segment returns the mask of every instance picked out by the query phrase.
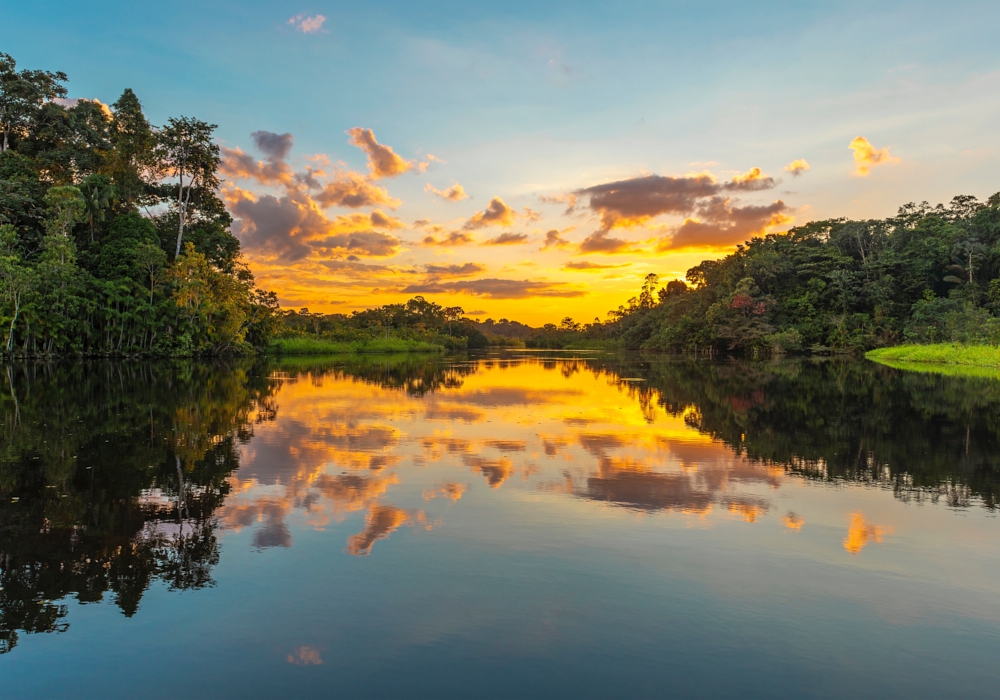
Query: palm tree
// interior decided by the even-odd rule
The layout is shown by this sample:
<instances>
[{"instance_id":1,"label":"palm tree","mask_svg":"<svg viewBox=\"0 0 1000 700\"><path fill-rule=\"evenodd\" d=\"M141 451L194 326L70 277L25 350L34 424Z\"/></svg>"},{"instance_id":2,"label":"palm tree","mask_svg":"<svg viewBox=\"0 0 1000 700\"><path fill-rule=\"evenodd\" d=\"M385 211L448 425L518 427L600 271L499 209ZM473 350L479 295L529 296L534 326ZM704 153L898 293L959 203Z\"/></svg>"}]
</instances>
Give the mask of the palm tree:
<instances>
[{"instance_id":1,"label":"palm tree","mask_svg":"<svg viewBox=\"0 0 1000 700\"><path fill-rule=\"evenodd\" d=\"M108 177L100 174L94 174L89 176L80 184L79 188L84 198L84 218L90 225L91 242L94 242L95 223L105 221L105 210L109 208L116 197L114 186Z\"/></svg>"}]
</instances>

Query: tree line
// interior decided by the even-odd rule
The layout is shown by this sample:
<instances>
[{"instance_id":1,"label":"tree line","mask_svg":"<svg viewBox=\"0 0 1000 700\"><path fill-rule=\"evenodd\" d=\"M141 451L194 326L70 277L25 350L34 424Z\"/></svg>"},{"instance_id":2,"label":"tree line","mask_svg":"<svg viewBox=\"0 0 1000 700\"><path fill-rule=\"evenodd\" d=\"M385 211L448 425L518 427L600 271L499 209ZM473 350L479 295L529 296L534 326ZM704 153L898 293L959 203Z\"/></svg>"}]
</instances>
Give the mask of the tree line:
<instances>
[{"instance_id":1,"label":"tree line","mask_svg":"<svg viewBox=\"0 0 1000 700\"><path fill-rule=\"evenodd\" d=\"M66 101L66 73L18 69L13 57L0 53L0 324L3 352L9 355L98 354L226 354L266 346L279 321L276 295L258 289L240 254L240 242L228 231L232 221L218 195L220 152L212 137L216 126L191 117L171 118L160 128L149 123L137 95L129 88L110 106L89 100Z\"/></svg>"},{"instance_id":2,"label":"tree line","mask_svg":"<svg viewBox=\"0 0 1000 700\"><path fill-rule=\"evenodd\" d=\"M892 218L864 220L828 219L750 240L720 260L707 260L687 271L686 281L674 280L662 287L656 274L647 275L639 295L608 314L608 320L580 326L568 317L559 325L546 326L527 340L529 347L563 347L589 340L602 341L622 349L678 352L705 351L761 356L793 352L852 352L907 342L1000 343L1000 192L984 203L971 196L956 196L949 205L906 204Z\"/></svg>"}]
</instances>

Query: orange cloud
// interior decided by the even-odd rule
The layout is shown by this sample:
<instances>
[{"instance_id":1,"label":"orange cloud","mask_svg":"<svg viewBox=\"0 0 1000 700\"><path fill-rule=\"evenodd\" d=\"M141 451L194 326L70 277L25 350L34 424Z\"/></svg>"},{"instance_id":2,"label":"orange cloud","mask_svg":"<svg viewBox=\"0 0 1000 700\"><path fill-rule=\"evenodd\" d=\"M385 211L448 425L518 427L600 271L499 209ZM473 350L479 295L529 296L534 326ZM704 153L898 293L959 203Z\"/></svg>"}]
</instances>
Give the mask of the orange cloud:
<instances>
[{"instance_id":1,"label":"orange cloud","mask_svg":"<svg viewBox=\"0 0 1000 700\"><path fill-rule=\"evenodd\" d=\"M289 262L303 259L317 248L360 255L386 256L395 253L401 241L393 236L372 231L377 228L394 229L403 227L402 221L376 210L369 214L358 213L338 216L332 221L308 194L300 190L289 189L284 196L264 195L257 196L236 186L223 191L227 207L237 220L232 227L246 250L253 253L264 254Z\"/></svg>"},{"instance_id":2,"label":"orange cloud","mask_svg":"<svg viewBox=\"0 0 1000 700\"><path fill-rule=\"evenodd\" d=\"M462 229L471 230L496 225L503 227L513 226L516 214L500 197L494 197L483 212L478 212L468 219Z\"/></svg>"},{"instance_id":3,"label":"orange cloud","mask_svg":"<svg viewBox=\"0 0 1000 700\"><path fill-rule=\"evenodd\" d=\"M439 239L432 235L427 235L421 240L421 244L427 246L447 246L451 247L465 245L473 243L476 239L470 234L459 231L452 231L447 236Z\"/></svg>"},{"instance_id":4,"label":"orange cloud","mask_svg":"<svg viewBox=\"0 0 1000 700\"><path fill-rule=\"evenodd\" d=\"M564 265L564 269L572 271L600 271L608 269L618 268L630 266L632 263L616 264L598 264L587 261L570 261Z\"/></svg>"},{"instance_id":5,"label":"orange cloud","mask_svg":"<svg viewBox=\"0 0 1000 700\"><path fill-rule=\"evenodd\" d=\"M744 242L755 236L762 235L772 228L789 223L793 219L785 213L788 208L780 199L769 205L734 207L729 198L715 197L699 207L698 213L702 220L689 218L670 235L660 239L657 248L660 252L691 248L727 248Z\"/></svg>"},{"instance_id":6,"label":"orange cloud","mask_svg":"<svg viewBox=\"0 0 1000 700\"><path fill-rule=\"evenodd\" d=\"M853 554L857 554L871 541L880 543L884 535L893 533L891 528L875 525L868 525L865 521L862 513L852 513L848 533L843 542L844 549Z\"/></svg>"},{"instance_id":7,"label":"orange cloud","mask_svg":"<svg viewBox=\"0 0 1000 700\"><path fill-rule=\"evenodd\" d=\"M767 189L774 187L775 185L773 178L764 174L759 167L754 167L745 173L734 176L731 182L726 184L724 188L728 190L740 190L751 191Z\"/></svg>"},{"instance_id":8,"label":"orange cloud","mask_svg":"<svg viewBox=\"0 0 1000 700\"><path fill-rule=\"evenodd\" d=\"M448 201L460 201L468 198L468 194L464 190L463 186L457 183L444 190L439 190L435 188L429 183L424 186L425 191L431 193Z\"/></svg>"},{"instance_id":9,"label":"orange cloud","mask_svg":"<svg viewBox=\"0 0 1000 700\"><path fill-rule=\"evenodd\" d=\"M413 167L413 163L404 159L394 152L392 148L386 145L378 143L372 130L359 127L354 127L347 132L350 136L350 143L364 151L368 157L368 163L372 179L377 179L397 176L406 172Z\"/></svg>"},{"instance_id":10,"label":"orange cloud","mask_svg":"<svg viewBox=\"0 0 1000 700\"><path fill-rule=\"evenodd\" d=\"M545 233L545 239L542 250L545 250L551 248L564 248L573 244L562 237L560 232L556 229L551 229Z\"/></svg>"},{"instance_id":11,"label":"orange cloud","mask_svg":"<svg viewBox=\"0 0 1000 700\"><path fill-rule=\"evenodd\" d=\"M444 265L428 264L424 266L427 273L436 277L462 277L474 275L485 270L485 266L471 262L460 265L454 264Z\"/></svg>"},{"instance_id":12,"label":"orange cloud","mask_svg":"<svg viewBox=\"0 0 1000 700\"><path fill-rule=\"evenodd\" d=\"M532 222L537 221L542 219L543 217L541 213L533 210L530 207L526 206L524 208L524 215L528 222Z\"/></svg>"},{"instance_id":13,"label":"orange cloud","mask_svg":"<svg viewBox=\"0 0 1000 700\"><path fill-rule=\"evenodd\" d=\"M900 158L890 155L888 147L877 150L865 137L859 136L850 141L849 148L854 151L853 155L856 167L852 174L861 177L869 175L872 168L881 165L899 162Z\"/></svg>"},{"instance_id":14,"label":"orange cloud","mask_svg":"<svg viewBox=\"0 0 1000 700\"><path fill-rule=\"evenodd\" d=\"M634 250L631 242L623 239L611 237L607 231L602 230L592 234L584 239L579 245L578 249L580 253L587 254L594 253L615 254L632 252Z\"/></svg>"},{"instance_id":15,"label":"orange cloud","mask_svg":"<svg viewBox=\"0 0 1000 700\"><path fill-rule=\"evenodd\" d=\"M523 233L518 233L507 232L483 242L483 245L510 245L523 244L528 242L528 236Z\"/></svg>"},{"instance_id":16,"label":"orange cloud","mask_svg":"<svg viewBox=\"0 0 1000 700\"><path fill-rule=\"evenodd\" d=\"M293 173L285 161L293 145L293 137L290 133L278 134L266 131L256 131L250 134L256 146L265 156L263 161L258 161L240 148L231 149L226 147L221 147L220 173L233 179L253 179L262 184L270 184L292 185Z\"/></svg>"},{"instance_id":17,"label":"orange cloud","mask_svg":"<svg viewBox=\"0 0 1000 700\"><path fill-rule=\"evenodd\" d=\"M488 278L486 279L449 282L439 282L433 281L421 284L408 285L401 292L409 294L462 293L496 299L520 299L532 297L576 297L584 295L583 290L567 289L565 284L537 281Z\"/></svg>"},{"instance_id":18,"label":"orange cloud","mask_svg":"<svg viewBox=\"0 0 1000 700\"><path fill-rule=\"evenodd\" d=\"M603 232L615 228L630 228L642 225L654 217L663 214L685 214L693 211L699 198L715 195L721 189L713 176L706 174L676 177L652 175L608 183L579 190L577 194L588 196L590 208L600 214Z\"/></svg>"},{"instance_id":19,"label":"orange cloud","mask_svg":"<svg viewBox=\"0 0 1000 700\"><path fill-rule=\"evenodd\" d=\"M810 164L804 159L797 159L785 166L784 170L796 177L811 168Z\"/></svg>"},{"instance_id":20,"label":"orange cloud","mask_svg":"<svg viewBox=\"0 0 1000 700\"><path fill-rule=\"evenodd\" d=\"M601 232L607 232L615 228L632 228L644 225L655 217L666 214L691 215L707 199L716 197L726 191L757 191L772 188L776 184L773 178L763 174L759 168L753 168L747 172L726 183L719 183L711 173L706 172L680 176L667 176L651 175L608 183L578 190L576 194L589 197L589 207L601 216ZM606 245L603 241L598 240L594 243Z\"/></svg>"},{"instance_id":21,"label":"orange cloud","mask_svg":"<svg viewBox=\"0 0 1000 700\"><path fill-rule=\"evenodd\" d=\"M385 189L369 182L362 175L352 172L342 172L337 174L335 180L324 187L314 198L324 207L335 206L341 206L352 208L383 205L395 209L401 204L400 200L391 197Z\"/></svg>"}]
</instances>

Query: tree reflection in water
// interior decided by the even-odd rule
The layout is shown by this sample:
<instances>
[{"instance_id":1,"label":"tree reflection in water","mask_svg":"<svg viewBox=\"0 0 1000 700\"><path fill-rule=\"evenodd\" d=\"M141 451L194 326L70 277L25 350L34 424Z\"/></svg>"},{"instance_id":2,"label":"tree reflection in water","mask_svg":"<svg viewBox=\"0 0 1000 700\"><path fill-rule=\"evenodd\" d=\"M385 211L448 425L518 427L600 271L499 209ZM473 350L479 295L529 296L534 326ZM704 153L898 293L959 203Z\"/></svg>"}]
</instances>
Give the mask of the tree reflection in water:
<instances>
[{"instance_id":1,"label":"tree reflection in water","mask_svg":"<svg viewBox=\"0 0 1000 700\"><path fill-rule=\"evenodd\" d=\"M426 512L384 503L385 492L399 483L392 466L452 460L483 478L491 493L515 474L538 474L534 458L553 461L573 446L594 466L535 482L534 489L636 510L707 513L714 505L750 523L766 516L773 506L765 499L726 488L739 482L775 489L788 474L811 480L870 484L891 490L899 499L941 502L952 507L997 506L1000 423L1000 384L989 380L906 373L865 362L845 360L789 360L767 363L638 357L509 354L475 359L405 356L331 360L301 359L220 364L39 363L8 366L0 399L4 423L0 473L0 653L12 650L20 633L65 631L68 597L87 603L110 597L126 616L135 615L144 594L156 580L175 590L209 587L220 556L217 528L263 524L254 534L253 547L290 546L291 534L283 519L290 508L302 508L317 518L320 499L333 503L332 515L364 511L364 528L346 541L348 554L362 555L401 527L432 527ZM279 390L307 382L359 385L406 402L411 430L419 419L427 430L418 435L394 424L364 423L362 409L389 421L372 406L346 403L314 423L285 418L286 444L305 465L300 473L260 473L261 484L282 484L285 500L247 499L231 491L256 425L277 431ZM665 414L681 420L717 454L728 454L725 466L692 474L655 468L633 441ZM522 421L543 405L581 409L558 420L562 433L507 435L485 422L505 410ZM621 422L574 388L585 380L613 386L639 416L638 426ZM857 516L851 523L844 547L852 553L890 532ZM468 486L452 481L420 487L423 500L460 501ZM501 379L525 364L553 379L530 385ZM272 445L256 450L264 469L292 462ZM681 442L668 447L681 462L706 458L697 445ZM791 511L782 518L787 529L802 529L803 517ZM605 411L601 429L582 409ZM437 428L467 427L464 437ZM327 474L324 464L355 471Z\"/></svg>"},{"instance_id":2,"label":"tree reflection in water","mask_svg":"<svg viewBox=\"0 0 1000 700\"><path fill-rule=\"evenodd\" d=\"M250 438L255 423L272 419L276 410L269 398L274 381L253 365L85 363L51 365L35 363L6 368L6 390L1 397L4 425L0 477L0 652L10 651L17 643L19 632L48 632L65 630L67 607L57 602L71 596L84 603L101 601L108 592L126 617L136 613L142 596L154 580L164 581L171 590L212 586L211 569L220 559L213 514L229 492L226 478L238 465L236 446Z\"/></svg>"}]
</instances>

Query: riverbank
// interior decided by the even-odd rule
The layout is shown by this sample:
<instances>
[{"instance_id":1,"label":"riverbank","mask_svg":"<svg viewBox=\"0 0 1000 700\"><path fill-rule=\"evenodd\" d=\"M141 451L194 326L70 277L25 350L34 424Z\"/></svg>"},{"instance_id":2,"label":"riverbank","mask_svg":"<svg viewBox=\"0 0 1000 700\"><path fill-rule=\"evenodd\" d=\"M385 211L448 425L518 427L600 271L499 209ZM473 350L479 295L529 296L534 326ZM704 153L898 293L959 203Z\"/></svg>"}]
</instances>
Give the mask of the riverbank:
<instances>
[{"instance_id":1,"label":"riverbank","mask_svg":"<svg viewBox=\"0 0 1000 700\"><path fill-rule=\"evenodd\" d=\"M988 345L965 345L954 343L945 344L915 345L904 345L873 350L866 353L864 357L875 362L899 369L922 372L931 372L939 374L1000 378L1000 347Z\"/></svg>"},{"instance_id":2,"label":"riverbank","mask_svg":"<svg viewBox=\"0 0 1000 700\"><path fill-rule=\"evenodd\" d=\"M281 338L274 341L271 347L275 352L285 355L361 354L416 353L436 353L446 351L444 346L428 342L397 338L381 339L370 339L351 341L335 341L305 337Z\"/></svg>"}]
</instances>

